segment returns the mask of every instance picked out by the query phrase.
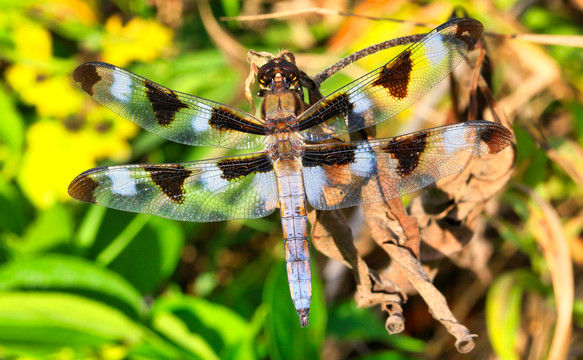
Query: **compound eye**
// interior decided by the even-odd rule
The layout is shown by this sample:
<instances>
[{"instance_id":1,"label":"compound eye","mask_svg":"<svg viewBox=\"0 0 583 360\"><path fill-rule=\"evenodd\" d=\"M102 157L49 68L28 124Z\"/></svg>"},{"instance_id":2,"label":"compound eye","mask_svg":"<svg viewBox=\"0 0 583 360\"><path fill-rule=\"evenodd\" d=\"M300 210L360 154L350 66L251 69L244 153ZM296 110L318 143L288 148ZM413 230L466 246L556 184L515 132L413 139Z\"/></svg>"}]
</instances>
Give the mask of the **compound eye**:
<instances>
[{"instance_id":1,"label":"compound eye","mask_svg":"<svg viewBox=\"0 0 583 360\"><path fill-rule=\"evenodd\" d=\"M298 75L298 70L296 66L294 64L287 62L281 64L282 69L285 71L287 79L293 84L297 83L299 74Z\"/></svg>"},{"instance_id":2,"label":"compound eye","mask_svg":"<svg viewBox=\"0 0 583 360\"><path fill-rule=\"evenodd\" d=\"M270 75L273 71L276 66L278 66L271 62L268 63L259 68L258 73L257 75L260 81L267 82Z\"/></svg>"},{"instance_id":3,"label":"compound eye","mask_svg":"<svg viewBox=\"0 0 583 360\"><path fill-rule=\"evenodd\" d=\"M268 82L268 80L267 76L264 75L266 74L261 74L259 77L259 83L264 86L266 86Z\"/></svg>"}]
</instances>

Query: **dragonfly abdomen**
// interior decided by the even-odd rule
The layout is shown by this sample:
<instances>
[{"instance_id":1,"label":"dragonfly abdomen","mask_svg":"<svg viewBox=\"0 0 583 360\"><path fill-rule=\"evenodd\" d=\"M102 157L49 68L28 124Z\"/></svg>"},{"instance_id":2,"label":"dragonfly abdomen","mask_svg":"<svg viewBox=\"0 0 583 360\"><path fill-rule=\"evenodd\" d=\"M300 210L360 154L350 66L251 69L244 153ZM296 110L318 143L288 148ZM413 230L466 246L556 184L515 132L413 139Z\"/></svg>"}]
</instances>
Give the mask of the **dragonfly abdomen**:
<instances>
[{"instance_id":1,"label":"dragonfly abdomen","mask_svg":"<svg viewBox=\"0 0 583 360\"><path fill-rule=\"evenodd\" d=\"M302 326L307 326L312 291L311 286L311 274L309 261L308 232L308 223L306 213L306 202L303 179L301 172L293 172L277 176L280 209L286 260L287 274L291 296Z\"/></svg>"}]
</instances>

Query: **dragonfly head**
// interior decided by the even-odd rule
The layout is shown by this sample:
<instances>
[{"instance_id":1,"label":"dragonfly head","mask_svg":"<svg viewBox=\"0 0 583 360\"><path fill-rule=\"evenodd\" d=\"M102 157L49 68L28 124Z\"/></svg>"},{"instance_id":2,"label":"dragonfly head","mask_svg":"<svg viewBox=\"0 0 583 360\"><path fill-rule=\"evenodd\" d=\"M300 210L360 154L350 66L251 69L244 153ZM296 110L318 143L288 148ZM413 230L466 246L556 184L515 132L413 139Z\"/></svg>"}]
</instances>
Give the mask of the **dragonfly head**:
<instances>
[{"instance_id":1,"label":"dragonfly head","mask_svg":"<svg viewBox=\"0 0 583 360\"><path fill-rule=\"evenodd\" d=\"M296 65L279 57L271 60L260 68L257 74L257 76L260 87L259 95L261 96L269 92L279 92L288 90L292 90L301 92L301 86L299 81L300 73Z\"/></svg>"}]
</instances>

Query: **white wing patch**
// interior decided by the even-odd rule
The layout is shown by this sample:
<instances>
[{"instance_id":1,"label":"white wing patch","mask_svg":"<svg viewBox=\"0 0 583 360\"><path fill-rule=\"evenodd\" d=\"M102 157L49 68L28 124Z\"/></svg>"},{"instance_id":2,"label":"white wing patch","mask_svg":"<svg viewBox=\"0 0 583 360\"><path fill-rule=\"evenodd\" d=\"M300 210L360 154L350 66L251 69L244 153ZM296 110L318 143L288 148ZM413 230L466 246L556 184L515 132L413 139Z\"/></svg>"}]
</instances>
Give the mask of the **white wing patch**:
<instances>
[{"instance_id":1,"label":"white wing patch","mask_svg":"<svg viewBox=\"0 0 583 360\"><path fill-rule=\"evenodd\" d=\"M354 106L355 107L351 110L357 114L361 114L367 111L372 109L373 105L372 101L365 95L359 92L356 93L348 92L349 100Z\"/></svg>"},{"instance_id":2,"label":"white wing patch","mask_svg":"<svg viewBox=\"0 0 583 360\"><path fill-rule=\"evenodd\" d=\"M304 175L304 179L306 195L309 201L312 205L319 203L321 198L322 198L324 189L327 184L327 176L326 172L324 168L320 166L315 166L313 167L304 167L303 171Z\"/></svg>"},{"instance_id":3,"label":"white wing patch","mask_svg":"<svg viewBox=\"0 0 583 360\"><path fill-rule=\"evenodd\" d=\"M116 71L112 71L113 79L114 80L110 88L110 93L121 102L126 103L130 100L132 91L131 85L132 81L130 77L121 72Z\"/></svg>"},{"instance_id":4,"label":"white wing patch","mask_svg":"<svg viewBox=\"0 0 583 360\"><path fill-rule=\"evenodd\" d=\"M376 166L375 158L375 154L370 145L366 144L367 145L359 145L355 153L355 161L350 164L351 171L355 172L355 173L364 177L368 177L374 170Z\"/></svg>"},{"instance_id":5,"label":"white wing patch","mask_svg":"<svg viewBox=\"0 0 583 360\"><path fill-rule=\"evenodd\" d=\"M267 210L274 209L278 206L277 196L275 196L274 191L277 187L274 176L272 172L266 173L259 173L255 175L254 180L259 196L263 200L262 207Z\"/></svg>"},{"instance_id":6,"label":"white wing patch","mask_svg":"<svg viewBox=\"0 0 583 360\"><path fill-rule=\"evenodd\" d=\"M449 53L449 50L445 47L443 38L441 34L435 34L423 45L426 49L426 54L428 58L432 65L437 65L442 62Z\"/></svg>"},{"instance_id":7,"label":"white wing patch","mask_svg":"<svg viewBox=\"0 0 583 360\"><path fill-rule=\"evenodd\" d=\"M196 105L200 108L196 113L191 120L191 125L192 129L196 132L206 132L209 128L209 122L212 112L212 107L209 106L203 103L199 103Z\"/></svg>"},{"instance_id":8,"label":"white wing patch","mask_svg":"<svg viewBox=\"0 0 583 360\"><path fill-rule=\"evenodd\" d=\"M199 179L203 184L204 189L210 192L216 192L214 191L222 192L226 191L230 186L231 184L228 180L221 177L224 172L215 165L209 165L208 170L201 173Z\"/></svg>"},{"instance_id":9,"label":"white wing patch","mask_svg":"<svg viewBox=\"0 0 583 360\"><path fill-rule=\"evenodd\" d=\"M445 130L442 133L443 141L442 145L445 150L447 155L452 155L457 153L462 147L467 146L466 134L467 130L465 126L456 126Z\"/></svg>"},{"instance_id":10,"label":"white wing patch","mask_svg":"<svg viewBox=\"0 0 583 360\"><path fill-rule=\"evenodd\" d=\"M111 170L108 175L112 183L111 190L114 193L125 196L133 196L137 194L136 181L135 179L131 178L129 170L125 169Z\"/></svg>"}]
</instances>

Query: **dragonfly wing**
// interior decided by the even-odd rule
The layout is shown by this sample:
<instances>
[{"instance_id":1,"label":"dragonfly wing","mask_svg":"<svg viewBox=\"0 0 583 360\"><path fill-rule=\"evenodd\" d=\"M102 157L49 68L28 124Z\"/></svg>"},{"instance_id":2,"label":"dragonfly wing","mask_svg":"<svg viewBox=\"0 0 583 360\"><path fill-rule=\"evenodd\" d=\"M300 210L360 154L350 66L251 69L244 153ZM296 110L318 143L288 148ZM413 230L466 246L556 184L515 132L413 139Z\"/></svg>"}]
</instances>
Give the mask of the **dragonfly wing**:
<instances>
[{"instance_id":1,"label":"dragonfly wing","mask_svg":"<svg viewBox=\"0 0 583 360\"><path fill-rule=\"evenodd\" d=\"M79 66L74 72L73 77L80 87L96 100L117 114L134 122L145 129L169 140L190 145L244 149L257 147L261 144L266 133L263 122L247 113L216 102L174 91L113 65L100 62L91 62Z\"/></svg>"},{"instance_id":2,"label":"dragonfly wing","mask_svg":"<svg viewBox=\"0 0 583 360\"><path fill-rule=\"evenodd\" d=\"M278 207L276 182L271 162L265 152L240 156L176 164L148 164L99 167L86 171L73 180L69 187L69 194L79 200L125 211L145 213L176 220L199 222L207 222L234 219L248 219L259 218L269 215Z\"/></svg>"},{"instance_id":3,"label":"dragonfly wing","mask_svg":"<svg viewBox=\"0 0 583 360\"><path fill-rule=\"evenodd\" d=\"M483 32L483 25L475 19L454 19L436 28L383 66L354 81L319 101L299 116L299 128L309 141L320 141L330 138L334 135L340 135L360 130L387 120L408 108L422 97L435 85L449 74L473 47Z\"/></svg>"},{"instance_id":4,"label":"dragonfly wing","mask_svg":"<svg viewBox=\"0 0 583 360\"><path fill-rule=\"evenodd\" d=\"M419 190L434 183L442 178L462 170L465 163L461 161L466 155L490 155L495 154L507 147L512 141L513 137L510 131L501 125L486 121L471 121L458 124L439 127L391 138L344 143L313 145L307 146L303 155L304 179L308 201L315 208L321 210L338 209L363 204L381 202Z\"/></svg>"}]
</instances>

